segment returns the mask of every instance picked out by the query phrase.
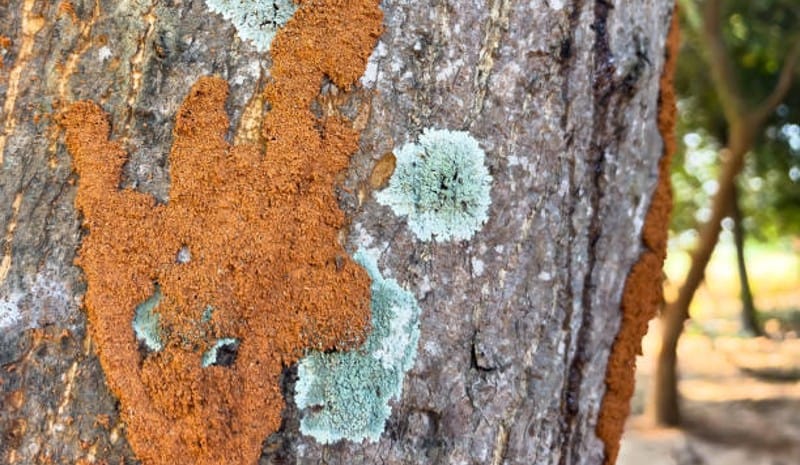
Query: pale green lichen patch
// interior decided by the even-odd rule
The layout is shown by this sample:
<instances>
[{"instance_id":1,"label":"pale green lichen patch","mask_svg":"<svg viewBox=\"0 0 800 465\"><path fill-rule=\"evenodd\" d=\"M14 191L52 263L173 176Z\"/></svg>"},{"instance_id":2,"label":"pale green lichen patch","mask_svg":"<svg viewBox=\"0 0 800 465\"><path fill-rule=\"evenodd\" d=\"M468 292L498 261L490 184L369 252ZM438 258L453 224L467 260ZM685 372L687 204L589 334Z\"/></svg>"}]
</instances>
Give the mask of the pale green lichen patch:
<instances>
[{"instance_id":1,"label":"pale green lichen patch","mask_svg":"<svg viewBox=\"0 0 800 465\"><path fill-rule=\"evenodd\" d=\"M384 279L380 273L375 259L360 249L353 258L368 271L371 278L371 331L366 341L360 348L347 352L326 353L313 352L301 360L299 364L295 398L298 408L305 409L299 431L315 438L319 443L327 444L346 439L351 441L378 440L391 413L389 401L398 398L402 392L404 375L413 367L419 338L419 322L420 308L412 294L404 289L393 279Z\"/></svg>"},{"instance_id":2,"label":"pale green lichen patch","mask_svg":"<svg viewBox=\"0 0 800 465\"><path fill-rule=\"evenodd\" d=\"M217 340L211 348L202 355L201 365L205 368L214 365L229 365L232 363L223 363L222 356L224 354L230 355L235 353L235 351L239 343L238 339L232 338L222 338ZM229 359L233 357L225 357Z\"/></svg>"},{"instance_id":3,"label":"pale green lichen patch","mask_svg":"<svg viewBox=\"0 0 800 465\"><path fill-rule=\"evenodd\" d=\"M163 349L163 345L160 334L159 315L155 310L162 298L160 287L156 285L153 295L135 307L135 313L132 325L137 339L147 347L150 351L159 351Z\"/></svg>"},{"instance_id":4,"label":"pale green lichen patch","mask_svg":"<svg viewBox=\"0 0 800 465\"><path fill-rule=\"evenodd\" d=\"M410 229L419 239L440 241L469 239L488 220L488 210L491 202L490 189L492 178L484 164L485 154L475 139L466 132L431 129L425 129L417 143L407 143L396 152L396 167L387 188L376 194L377 201L391 208L397 216L406 216Z\"/></svg>"},{"instance_id":5,"label":"pale green lichen patch","mask_svg":"<svg viewBox=\"0 0 800 465\"><path fill-rule=\"evenodd\" d=\"M227 20L233 23L239 36L244 40L252 42L259 51L263 52L269 50L270 45L277 31L286 24L295 12L297 7L293 0L205 0L210 11L220 14Z\"/></svg>"}]
</instances>

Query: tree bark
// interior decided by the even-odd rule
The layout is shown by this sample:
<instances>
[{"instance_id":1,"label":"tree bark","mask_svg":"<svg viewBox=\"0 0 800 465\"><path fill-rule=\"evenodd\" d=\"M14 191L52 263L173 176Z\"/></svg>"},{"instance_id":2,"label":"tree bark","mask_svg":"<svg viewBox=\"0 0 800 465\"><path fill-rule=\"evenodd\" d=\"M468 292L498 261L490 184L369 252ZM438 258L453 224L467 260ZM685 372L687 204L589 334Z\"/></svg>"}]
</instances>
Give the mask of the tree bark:
<instances>
[{"instance_id":1,"label":"tree bark","mask_svg":"<svg viewBox=\"0 0 800 465\"><path fill-rule=\"evenodd\" d=\"M622 290L630 270L645 249L640 239L658 178L663 146L657 127L659 85L673 4L667 0L619 2L554 1L426 2L382 1L385 27L358 87L347 90L326 82L311 107L315 114L342 115L361 131L360 145L334 190L350 225L341 237L349 252L363 246L380 251L379 269L415 294L422 310L418 356L379 442L321 444L299 433L299 413L293 403L296 368L286 367L281 386L286 402L281 429L265 439L259 463L360 463L597 464L604 461L604 446L595 433L603 400L610 349L620 327ZM170 149L176 112L190 86L203 76L216 75L230 82L228 141L264 145L259 128L268 105L262 93L270 78L271 58L238 37L234 27L199 1L15 0L0 3L0 36L10 38L0 70L0 245L0 462L11 464L66 463L139 463L127 440L117 401L107 389L82 307L86 287L81 269L72 264L84 233L74 203L77 179L55 118L69 102L93 100L111 115L112 137L129 152L122 183L168 203ZM493 182L488 223L469 241L420 242L404 222L374 200L369 180L378 160L430 127L469 131L486 151Z\"/></svg>"},{"instance_id":2,"label":"tree bark","mask_svg":"<svg viewBox=\"0 0 800 465\"><path fill-rule=\"evenodd\" d=\"M740 189L734 184L733 196L731 208L731 217L733 221L733 234L736 251L737 267L740 284L740 295L742 306L742 311L741 315L743 331L753 336L763 336L763 331L759 323L748 276L746 261L744 253L745 237L744 228L742 222L742 214L740 204Z\"/></svg>"}]
</instances>

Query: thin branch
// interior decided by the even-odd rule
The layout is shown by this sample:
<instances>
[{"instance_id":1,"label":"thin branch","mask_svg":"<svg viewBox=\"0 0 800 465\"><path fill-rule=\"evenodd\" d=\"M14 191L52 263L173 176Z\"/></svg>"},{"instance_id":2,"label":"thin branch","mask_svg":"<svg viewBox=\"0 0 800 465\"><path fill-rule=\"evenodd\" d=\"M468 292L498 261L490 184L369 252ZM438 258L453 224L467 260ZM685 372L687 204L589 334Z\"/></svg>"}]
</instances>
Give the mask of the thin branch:
<instances>
[{"instance_id":1,"label":"thin branch","mask_svg":"<svg viewBox=\"0 0 800 465\"><path fill-rule=\"evenodd\" d=\"M703 23L703 29L700 35L707 51L711 74L724 114L729 126L737 126L743 114L742 95L739 88L735 71L723 39L721 25L721 0L707 0L705 5Z\"/></svg>"},{"instance_id":2,"label":"thin branch","mask_svg":"<svg viewBox=\"0 0 800 465\"><path fill-rule=\"evenodd\" d=\"M786 96L792 85L796 68L800 59L800 39L797 39L787 54L777 82L771 93L758 107L752 115L750 125L756 127L758 127L764 123L769 116L783 100Z\"/></svg>"},{"instance_id":3,"label":"thin branch","mask_svg":"<svg viewBox=\"0 0 800 465\"><path fill-rule=\"evenodd\" d=\"M678 0L679 7L693 32L698 33L701 31L702 25L702 21L695 0Z\"/></svg>"}]
</instances>

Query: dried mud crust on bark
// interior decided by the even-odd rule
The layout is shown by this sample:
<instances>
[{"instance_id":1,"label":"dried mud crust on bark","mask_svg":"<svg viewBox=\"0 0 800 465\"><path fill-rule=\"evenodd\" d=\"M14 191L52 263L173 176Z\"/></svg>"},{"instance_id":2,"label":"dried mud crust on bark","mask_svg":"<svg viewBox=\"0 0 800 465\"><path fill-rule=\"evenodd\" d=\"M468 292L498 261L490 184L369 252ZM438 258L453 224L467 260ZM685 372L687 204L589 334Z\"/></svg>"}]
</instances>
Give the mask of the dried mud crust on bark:
<instances>
[{"instance_id":1,"label":"dried mud crust on bark","mask_svg":"<svg viewBox=\"0 0 800 465\"><path fill-rule=\"evenodd\" d=\"M648 323L655 315L663 299L662 278L662 267L666 257L667 235L672 203L672 196L669 176L671 159L675 149L674 133L676 113L676 98L674 92L673 79L679 44L678 14L676 9L673 14L667 40L666 57L660 83L658 126L665 147L660 161L658 181L642 232L642 239L645 250L632 268L626 280L621 306L622 316L621 326L611 351L605 379L607 389L599 416L596 431L605 446L605 465L614 465L619 451L619 444L630 409L630 400L633 394L636 356L641 353L641 341L647 330Z\"/></svg>"},{"instance_id":2,"label":"dried mud crust on bark","mask_svg":"<svg viewBox=\"0 0 800 465\"><path fill-rule=\"evenodd\" d=\"M298 11L272 42L273 69L266 95L271 107L263 125L267 153L253 146L231 146L224 140L229 122L224 108L228 85L220 78L203 77L192 87L177 114L169 162L171 182L168 204L157 204L152 197L129 189L119 190L121 170L127 158L120 144L109 140L110 126L107 115L93 102L75 102L60 118L79 179L76 203L88 232L81 246L78 261L89 283L85 301L92 335L110 388L119 397L128 439L142 463L251 464L257 461L262 441L279 427L283 402L278 382L283 367L296 361L308 349L350 348L363 341L370 319L370 277L348 255L337 239L346 221L333 196L334 177L346 167L359 139L350 122L339 118L317 119L309 109L326 76L345 90L363 73L367 59L381 31L382 14L376 0L318 0L298 2ZM131 326L135 307L157 292L163 295L155 309L163 350L148 352L140 349ZM202 367L202 355L224 337L240 341L233 365Z\"/></svg>"}]
</instances>

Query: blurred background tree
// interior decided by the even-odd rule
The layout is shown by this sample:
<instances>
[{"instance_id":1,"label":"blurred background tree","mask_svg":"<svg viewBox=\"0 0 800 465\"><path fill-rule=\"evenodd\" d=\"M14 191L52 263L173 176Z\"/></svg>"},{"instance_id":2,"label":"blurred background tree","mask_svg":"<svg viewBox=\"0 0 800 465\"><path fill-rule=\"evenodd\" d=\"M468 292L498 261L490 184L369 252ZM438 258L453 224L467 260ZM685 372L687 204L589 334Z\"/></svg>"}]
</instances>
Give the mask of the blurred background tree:
<instances>
[{"instance_id":1,"label":"blurred background tree","mask_svg":"<svg viewBox=\"0 0 800 465\"><path fill-rule=\"evenodd\" d=\"M663 425L678 425L681 419L678 401L676 365L676 347L694 295L704 278L704 271L721 234L730 235L737 252L736 261L741 291L743 332L755 335L763 334L749 285L744 250L747 236L761 242L785 240L800 236L800 87L796 78L800 51L800 3L796 0L679 0L682 25L682 43L675 84L679 95L678 152L674 159L672 178L675 196L672 229L674 246L691 250L691 263L675 298L666 305L662 317L661 345L650 404L656 421Z\"/></svg>"}]
</instances>

